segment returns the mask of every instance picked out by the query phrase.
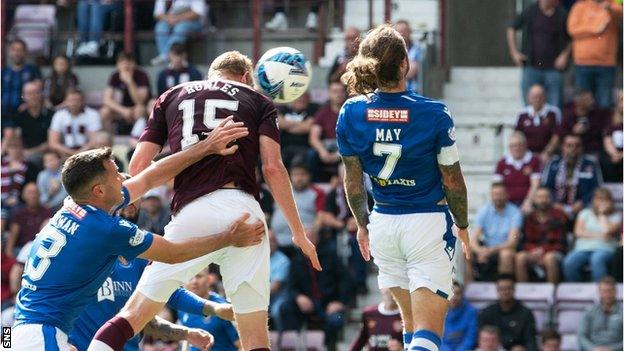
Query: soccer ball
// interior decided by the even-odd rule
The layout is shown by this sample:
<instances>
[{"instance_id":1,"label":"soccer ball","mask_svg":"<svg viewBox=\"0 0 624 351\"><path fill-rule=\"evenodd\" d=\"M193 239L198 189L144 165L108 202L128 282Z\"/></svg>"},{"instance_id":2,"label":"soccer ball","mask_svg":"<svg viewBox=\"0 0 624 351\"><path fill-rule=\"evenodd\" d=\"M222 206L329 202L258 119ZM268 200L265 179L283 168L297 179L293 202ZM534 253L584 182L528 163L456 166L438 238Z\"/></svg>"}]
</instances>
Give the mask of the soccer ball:
<instances>
[{"instance_id":1,"label":"soccer ball","mask_svg":"<svg viewBox=\"0 0 624 351\"><path fill-rule=\"evenodd\" d=\"M304 93L307 89L312 75L311 66L309 62L301 52L296 49L289 47L277 47L269 50L261 57L256 66L255 73L256 82L261 90L274 101L278 103L288 103L294 101Z\"/></svg>"}]
</instances>

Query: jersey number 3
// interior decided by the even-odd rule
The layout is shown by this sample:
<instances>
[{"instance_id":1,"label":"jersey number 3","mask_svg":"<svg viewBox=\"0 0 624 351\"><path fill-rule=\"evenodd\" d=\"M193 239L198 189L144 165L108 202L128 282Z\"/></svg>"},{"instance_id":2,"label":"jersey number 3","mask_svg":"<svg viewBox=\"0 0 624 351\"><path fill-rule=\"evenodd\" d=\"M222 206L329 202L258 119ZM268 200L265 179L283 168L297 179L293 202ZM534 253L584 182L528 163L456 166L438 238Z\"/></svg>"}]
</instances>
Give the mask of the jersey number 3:
<instances>
[{"instance_id":1,"label":"jersey number 3","mask_svg":"<svg viewBox=\"0 0 624 351\"><path fill-rule=\"evenodd\" d=\"M184 149L191 146L199 141L199 137L197 134L193 134L193 129L195 121L195 99L186 99L179 104L178 109L182 111L182 133L181 148ZM215 129L220 123L219 119L216 118L216 109L225 109L231 111L237 111L238 109L239 101L235 100L213 99L207 99L204 103L204 109L203 122L206 127L210 129Z\"/></svg>"},{"instance_id":2,"label":"jersey number 3","mask_svg":"<svg viewBox=\"0 0 624 351\"><path fill-rule=\"evenodd\" d=\"M36 281L42 278L50 265L50 258L57 256L66 244L66 239L65 235L53 229L47 227L39 234L47 236L47 238L51 243L50 247L46 248L42 245L39 246L35 254L35 257L30 257L27 265L25 269L25 273L32 281ZM34 261L39 257L39 261L35 265Z\"/></svg>"},{"instance_id":3,"label":"jersey number 3","mask_svg":"<svg viewBox=\"0 0 624 351\"><path fill-rule=\"evenodd\" d=\"M402 146L401 144L383 143L377 142L373 144L373 155L382 157L386 155L386 159L384 165L378 174L377 177L385 180L389 179L394 171L400 157L401 157Z\"/></svg>"}]
</instances>

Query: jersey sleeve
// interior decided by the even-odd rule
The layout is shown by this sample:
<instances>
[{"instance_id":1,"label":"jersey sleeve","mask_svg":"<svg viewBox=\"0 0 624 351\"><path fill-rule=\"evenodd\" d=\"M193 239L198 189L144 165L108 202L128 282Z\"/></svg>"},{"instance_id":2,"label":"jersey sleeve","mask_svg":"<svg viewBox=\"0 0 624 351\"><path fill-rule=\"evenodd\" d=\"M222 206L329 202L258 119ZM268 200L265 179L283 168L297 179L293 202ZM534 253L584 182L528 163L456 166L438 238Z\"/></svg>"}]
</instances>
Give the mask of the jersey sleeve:
<instances>
[{"instance_id":1,"label":"jersey sleeve","mask_svg":"<svg viewBox=\"0 0 624 351\"><path fill-rule=\"evenodd\" d=\"M113 217L114 222L112 225L109 243L112 247L112 254L123 256L126 260L131 260L147 250L151 245L153 241L153 234L149 232L141 230L134 224L120 217Z\"/></svg>"},{"instance_id":2,"label":"jersey sleeve","mask_svg":"<svg viewBox=\"0 0 624 351\"><path fill-rule=\"evenodd\" d=\"M168 301L167 305L175 310L185 312L191 314L203 316L204 314L203 310L205 304L205 300L192 292L183 288L178 288L171 296Z\"/></svg>"},{"instance_id":3,"label":"jersey sleeve","mask_svg":"<svg viewBox=\"0 0 624 351\"><path fill-rule=\"evenodd\" d=\"M440 118L436 126L436 147L438 154L442 148L454 145L456 140L455 127L449 111L447 107L443 107L442 111L440 113Z\"/></svg>"},{"instance_id":4,"label":"jersey sleeve","mask_svg":"<svg viewBox=\"0 0 624 351\"><path fill-rule=\"evenodd\" d=\"M339 152L341 156L356 156L356 153L352 146L348 140L348 131L346 123L348 113L346 103L340 110L336 126L336 136Z\"/></svg>"},{"instance_id":5,"label":"jersey sleeve","mask_svg":"<svg viewBox=\"0 0 624 351\"><path fill-rule=\"evenodd\" d=\"M264 135L269 137L279 143L280 143L280 133L278 124L277 119L277 110L271 101L263 97L260 107L261 115L259 123L258 132L260 135Z\"/></svg>"},{"instance_id":6,"label":"jersey sleeve","mask_svg":"<svg viewBox=\"0 0 624 351\"><path fill-rule=\"evenodd\" d=\"M167 92L158 98L153 108L144 130L139 139L140 142L145 141L154 143L163 146L167 138L167 126L163 104L163 103L167 95Z\"/></svg>"},{"instance_id":7,"label":"jersey sleeve","mask_svg":"<svg viewBox=\"0 0 624 351\"><path fill-rule=\"evenodd\" d=\"M61 112L57 111L58 112L55 112L52 118L50 126L50 130L60 133L64 132L63 131Z\"/></svg>"}]
</instances>

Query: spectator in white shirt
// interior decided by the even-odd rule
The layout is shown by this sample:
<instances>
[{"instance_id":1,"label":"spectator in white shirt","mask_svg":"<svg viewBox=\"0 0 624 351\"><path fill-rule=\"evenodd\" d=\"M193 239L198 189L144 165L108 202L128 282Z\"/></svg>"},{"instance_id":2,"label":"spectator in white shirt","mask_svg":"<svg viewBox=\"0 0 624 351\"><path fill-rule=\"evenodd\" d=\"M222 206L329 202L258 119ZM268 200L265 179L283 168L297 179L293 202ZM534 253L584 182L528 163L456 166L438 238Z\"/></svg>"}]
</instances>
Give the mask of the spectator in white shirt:
<instances>
[{"instance_id":1,"label":"spectator in white shirt","mask_svg":"<svg viewBox=\"0 0 624 351\"><path fill-rule=\"evenodd\" d=\"M74 89L67 92L65 102L65 108L58 111L54 114L48 134L49 144L50 148L58 152L63 156L70 156L79 152L90 148L92 143L94 133L102 129L102 125L100 115L96 110L85 106L83 93L79 90Z\"/></svg>"},{"instance_id":2,"label":"spectator in white shirt","mask_svg":"<svg viewBox=\"0 0 624 351\"><path fill-rule=\"evenodd\" d=\"M187 0L171 0L169 8L167 0L157 0L154 9L154 17L157 21L155 27L156 43L158 52L158 56L151 60L151 65L159 65L167 62L167 56L173 43L184 43L189 35L193 33L197 33L202 31L207 10L205 1Z\"/></svg>"}]
</instances>

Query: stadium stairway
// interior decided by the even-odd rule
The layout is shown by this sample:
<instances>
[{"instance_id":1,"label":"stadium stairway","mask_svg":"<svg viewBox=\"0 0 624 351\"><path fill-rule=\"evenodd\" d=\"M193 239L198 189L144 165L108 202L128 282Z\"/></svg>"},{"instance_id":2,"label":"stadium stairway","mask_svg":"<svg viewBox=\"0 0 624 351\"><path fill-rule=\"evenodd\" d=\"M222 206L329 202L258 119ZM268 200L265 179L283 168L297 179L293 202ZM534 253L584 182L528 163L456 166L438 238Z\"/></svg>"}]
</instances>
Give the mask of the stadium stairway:
<instances>
[{"instance_id":1,"label":"stadium stairway","mask_svg":"<svg viewBox=\"0 0 624 351\"><path fill-rule=\"evenodd\" d=\"M457 143L459 147L462 165L468 188L470 214L474 215L479 208L489 200L489 188L496 163L505 153L508 135L513 131L517 112L522 108L522 102L520 88L521 71L514 67L452 67L450 73L450 81L445 84L443 101L448 105L457 127Z\"/></svg>"}]
</instances>

